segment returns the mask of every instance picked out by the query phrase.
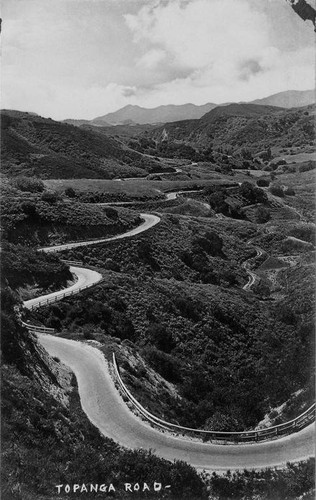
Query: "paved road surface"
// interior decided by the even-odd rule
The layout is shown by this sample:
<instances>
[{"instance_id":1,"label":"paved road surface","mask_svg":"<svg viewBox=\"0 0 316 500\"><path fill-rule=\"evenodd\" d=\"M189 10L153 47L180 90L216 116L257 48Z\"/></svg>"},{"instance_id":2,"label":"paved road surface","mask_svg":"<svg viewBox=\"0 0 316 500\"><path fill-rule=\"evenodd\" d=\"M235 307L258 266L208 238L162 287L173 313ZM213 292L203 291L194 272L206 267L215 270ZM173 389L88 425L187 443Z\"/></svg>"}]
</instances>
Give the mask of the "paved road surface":
<instances>
[{"instance_id":1,"label":"paved road surface","mask_svg":"<svg viewBox=\"0 0 316 500\"><path fill-rule=\"evenodd\" d=\"M102 279L102 275L99 273L90 269L78 267L70 266L71 273L75 274L77 278L76 283L65 289L50 293L43 296L24 301L24 307L29 309L39 304L39 303L43 303L49 299L55 298L57 300L63 298L65 293L70 296L70 292L75 292L82 288L91 286L97 283Z\"/></svg>"},{"instance_id":2,"label":"paved road surface","mask_svg":"<svg viewBox=\"0 0 316 500\"><path fill-rule=\"evenodd\" d=\"M70 294L70 292L75 292L82 288L91 286L102 279L102 275L99 273L90 269L71 266L70 271L78 277L76 283L65 289L47 294L24 302L24 307L29 309L38 304L54 298L59 299L63 298L65 293ZM116 240L133 236L141 233L149 229L160 222L160 217L150 214L140 214L144 222L139 226L131 230L119 235L113 237L87 241L71 243L49 247L42 248L39 250L46 252L56 252L81 246L93 245L97 243Z\"/></svg>"},{"instance_id":3,"label":"paved road surface","mask_svg":"<svg viewBox=\"0 0 316 500\"><path fill-rule=\"evenodd\" d=\"M137 448L152 449L156 454L169 460L178 459L184 460L199 469L216 470L247 468L259 468L276 465L282 465L289 461L297 461L314 455L313 424L299 432L274 441L247 445L219 445L203 443L169 435L152 428L129 411L116 389L110 377L107 364L104 359L102 353L95 348L79 342L51 336L39 334L38 337L40 342L52 356L56 356L73 370L77 378L82 407L91 421L102 433L129 448ZM66 291L75 290L83 286L97 282L101 279L101 275L92 270L74 267L70 269L77 274L79 280ZM159 217L147 214L141 214L145 221L141 226L121 235L98 241L110 241L132 236L148 229L160 221ZM95 244L96 240L44 248L43 251L57 251L78 246ZM54 293L24 302L25 308L53 296L62 295L65 291Z\"/></svg>"},{"instance_id":4,"label":"paved road surface","mask_svg":"<svg viewBox=\"0 0 316 500\"><path fill-rule=\"evenodd\" d=\"M52 356L56 356L73 370L77 378L82 407L91 421L102 433L129 448L137 448L152 449L156 454L169 460L178 459L184 460L198 469L217 470L251 468L257 468L282 465L289 461L297 461L314 455L313 424L297 433L273 441L246 445L220 445L201 443L183 438L174 437L154 429L131 413L115 388L108 371L107 364L102 355L96 348L74 341L47 335L39 335L39 341Z\"/></svg>"},{"instance_id":5,"label":"paved road surface","mask_svg":"<svg viewBox=\"0 0 316 500\"><path fill-rule=\"evenodd\" d=\"M257 278L257 274L252 271L249 270L247 266L247 261L245 261L242 266L245 269L249 276L248 282L243 286L243 289L247 291L252 287L255 282L256 278ZM256 258L262 256L263 252L260 248L261 247L255 247L257 254ZM250 244L252 239L247 242L249 244Z\"/></svg>"},{"instance_id":6,"label":"paved road surface","mask_svg":"<svg viewBox=\"0 0 316 500\"><path fill-rule=\"evenodd\" d=\"M116 235L116 236L98 239L84 241L53 246L40 248L39 250L47 252L56 252L68 249L84 246L93 245L99 243L121 239L134 236L143 232L149 229L154 226L160 222L160 217L152 214L147 214L143 213L139 215L145 221L140 225L133 229L122 234Z\"/></svg>"},{"instance_id":7,"label":"paved road surface","mask_svg":"<svg viewBox=\"0 0 316 500\"><path fill-rule=\"evenodd\" d=\"M166 193L166 201L175 200L179 194L181 194L192 193L201 191L203 188L200 189L179 191L178 191Z\"/></svg>"}]
</instances>

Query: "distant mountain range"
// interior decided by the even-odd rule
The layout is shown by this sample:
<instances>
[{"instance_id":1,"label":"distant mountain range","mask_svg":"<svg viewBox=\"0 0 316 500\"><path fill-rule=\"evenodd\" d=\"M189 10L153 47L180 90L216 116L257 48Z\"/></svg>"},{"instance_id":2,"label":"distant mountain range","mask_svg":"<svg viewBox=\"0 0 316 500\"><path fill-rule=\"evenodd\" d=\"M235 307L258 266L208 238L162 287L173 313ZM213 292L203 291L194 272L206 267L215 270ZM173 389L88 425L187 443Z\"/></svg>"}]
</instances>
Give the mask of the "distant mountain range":
<instances>
[{"instance_id":1,"label":"distant mountain range","mask_svg":"<svg viewBox=\"0 0 316 500\"><path fill-rule=\"evenodd\" d=\"M210 103L199 106L189 103L190 104L176 105L165 105L150 109L143 108L139 106L132 105L128 105L115 112L102 116L96 118L91 121L91 124L102 126L106 125L133 124L155 124L190 119L198 119L206 113L215 108L218 104Z\"/></svg>"},{"instance_id":2,"label":"distant mountain range","mask_svg":"<svg viewBox=\"0 0 316 500\"><path fill-rule=\"evenodd\" d=\"M1 118L2 172L10 176L22 175L37 176L43 178L105 178L146 176L150 173L161 170L161 162L156 157L165 156L191 159L200 154L223 148L227 151L239 152L246 148L253 152L261 151L269 146L286 147L307 145L312 147L314 136L315 105L289 109L268 105L244 103L234 103L216 107L203 115L200 119L190 119L156 125L117 126L113 135L113 127L100 127L84 124L80 127L27 113L14 110L2 110ZM133 131L134 136L124 130Z\"/></svg>"},{"instance_id":3,"label":"distant mountain range","mask_svg":"<svg viewBox=\"0 0 316 500\"><path fill-rule=\"evenodd\" d=\"M262 99L258 99L251 102L254 104L275 106L286 108L303 107L315 103L315 90L298 91L294 90L290 90L285 92L281 92L267 97Z\"/></svg>"},{"instance_id":4,"label":"distant mountain range","mask_svg":"<svg viewBox=\"0 0 316 500\"><path fill-rule=\"evenodd\" d=\"M221 104L209 103L199 106L190 103L181 105L165 105L149 109L134 105L128 105L112 113L97 117L90 121L86 120L78 120L68 119L63 122L79 126L84 125L105 126L143 124L159 124L192 119L199 119L208 112L219 106L223 106L232 103L225 103ZM301 107L315 103L315 94L314 90L299 91L293 90L289 90L272 95L265 98L252 101L248 104L253 104L274 106L286 108Z\"/></svg>"}]
</instances>

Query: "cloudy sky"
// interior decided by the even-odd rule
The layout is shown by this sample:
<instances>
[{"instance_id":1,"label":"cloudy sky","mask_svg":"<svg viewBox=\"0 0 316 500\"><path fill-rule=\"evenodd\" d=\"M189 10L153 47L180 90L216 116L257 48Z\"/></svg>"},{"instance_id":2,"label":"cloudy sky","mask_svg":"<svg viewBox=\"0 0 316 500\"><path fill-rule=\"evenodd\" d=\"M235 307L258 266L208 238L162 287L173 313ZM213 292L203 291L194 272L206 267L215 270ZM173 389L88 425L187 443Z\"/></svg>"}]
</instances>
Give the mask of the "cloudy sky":
<instances>
[{"instance_id":1,"label":"cloudy sky","mask_svg":"<svg viewBox=\"0 0 316 500\"><path fill-rule=\"evenodd\" d=\"M315 77L315 35L311 22L300 19L285 0L2 0L2 107L31 111L56 119L73 118L93 118L116 110L128 104L153 107L163 104L203 103L251 100L289 89L313 89ZM316 0L308 0L313 6Z\"/></svg>"}]
</instances>

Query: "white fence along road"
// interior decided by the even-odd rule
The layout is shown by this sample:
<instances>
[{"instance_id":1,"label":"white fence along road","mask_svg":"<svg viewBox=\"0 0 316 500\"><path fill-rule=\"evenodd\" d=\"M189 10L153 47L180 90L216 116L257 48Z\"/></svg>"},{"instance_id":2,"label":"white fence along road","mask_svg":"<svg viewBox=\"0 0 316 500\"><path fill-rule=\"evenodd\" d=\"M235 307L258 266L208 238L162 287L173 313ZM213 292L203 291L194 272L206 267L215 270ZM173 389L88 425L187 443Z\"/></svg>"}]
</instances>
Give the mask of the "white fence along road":
<instances>
[{"instance_id":1,"label":"white fence along road","mask_svg":"<svg viewBox=\"0 0 316 500\"><path fill-rule=\"evenodd\" d=\"M312 424L300 431L285 437L271 441L251 444L229 445L204 443L195 441L184 437L178 437L158 431L132 413L124 402L110 377L107 364L101 352L97 349L86 344L53 336L39 334L39 341L51 356L56 356L74 371L77 378L80 397L82 406L90 421L106 436L129 448L136 448L151 449L158 455L169 460L180 459L189 463L198 469L217 470L252 468L264 468L270 466L278 466L304 459L314 455L314 425Z\"/></svg>"},{"instance_id":2,"label":"white fence along road","mask_svg":"<svg viewBox=\"0 0 316 500\"><path fill-rule=\"evenodd\" d=\"M93 270L85 268L70 266L70 272L76 275L77 281L72 285L62 290L61 290L25 301L24 302L24 307L28 309L33 309L62 299L68 296L78 293L84 289L89 288L102 280L102 275L99 273Z\"/></svg>"},{"instance_id":3,"label":"white fence along road","mask_svg":"<svg viewBox=\"0 0 316 500\"><path fill-rule=\"evenodd\" d=\"M102 433L129 448L141 448L153 450L156 454L169 460L179 459L187 462L199 469L216 470L255 468L283 465L287 462L302 460L314 455L314 425L312 424L303 429L288 436L262 443L234 445L222 445L198 442L184 437L178 437L163 433L152 427L131 412L123 401L109 374L107 363L99 350L89 345L39 332L37 335L40 342L50 355L56 356L74 371L77 378L82 407L90 420ZM76 292L101 280L101 275L95 271L76 267L70 267L78 275L78 282L65 290L27 301L23 304L28 308L61 298L66 294ZM101 240L76 243L41 249L45 251L57 251L78 246L87 245L129 237L142 232L157 224L161 218L148 214L141 214L145 221L142 225L124 234Z\"/></svg>"}]
</instances>

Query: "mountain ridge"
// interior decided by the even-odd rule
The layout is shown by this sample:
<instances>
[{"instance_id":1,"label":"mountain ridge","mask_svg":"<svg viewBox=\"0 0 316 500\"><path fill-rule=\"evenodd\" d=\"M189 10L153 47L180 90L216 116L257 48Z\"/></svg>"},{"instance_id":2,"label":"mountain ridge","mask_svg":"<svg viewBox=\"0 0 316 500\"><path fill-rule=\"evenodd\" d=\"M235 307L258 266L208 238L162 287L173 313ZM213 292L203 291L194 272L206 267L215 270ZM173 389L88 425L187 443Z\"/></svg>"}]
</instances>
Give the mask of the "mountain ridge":
<instances>
[{"instance_id":1,"label":"mountain ridge","mask_svg":"<svg viewBox=\"0 0 316 500\"><path fill-rule=\"evenodd\" d=\"M245 147L257 152L268 147L304 144L312 144L314 136L314 125L315 105L298 108L285 108L264 105L243 103L217 107L198 120L188 120L169 123L154 128L145 135L147 139L152 139L156 145L164 144L166 150L172 144L180 144L198 149L226 147L239 151Z\"/></svg>"},{"instance_id":2,"label":"mountain ridge","mask_svg":"<svg viewBox=\"0 0 316 500\"><path fill-rule=\"evenodd\" d=\"M279 106L280 107L290 108L295 107L302 107L306 106L315 102L315 88L310 90L303 91L291 90L277 93L270 96L252 101L252 104Z\"/></svg>"},{"instance_id":3,"label":"mountain ridge","mask_svg":"<svg viewBox=\"0 0 316 500\"><path fill-rule=\"evenodd\" d=\"M157 163L154 159L144 158L142 154L131 149L116 138L101 135L95 127L90 130L25 112L11 110L1 112L1 130L2 164L3 171L8 175L33 175L45 178L106 178L140 176L148 175Z\"/></svg>"},{"instance_id":4,"label":"mountain ridge","mask_svg":"<svg viewBox=\"0 0 316 500\"><path fill-rule=\"evenodd\" d=\"M64 122L76 125L87 124L95 126L135 125L138 124L159 124L194 119L200 119L203 115L220 106L226 106L234 103L231 102L217 104L210 102L203 105L196 105L192 103L187 103L180 105L168 104L170 105L162 105L152 108L145 108L138 105L133 105L129 104L121 108L114 112L99 116L91 120L75 120L71 119L63 120ZM289 90L270 95L266 97L247 102L239 102L235 104L248 104L267 105L287 108L302 107L311 104L315 102L315 91L312 89L308 90Z\"/></svg>"},{"instance_id":5,"label":"mountain ridge","mask_svg":"<svg viewBox=\"0 0 316 500\"><path fill-rule=\"evenodd\" d=\"M191 103L187 103L182 105L163 105L153 108L146 108L136 105L128 105L112 113L97 117L89 122L94 125L116 125L125 124L128 122L132 124L162 123L170 121L174 121L184 119L189 119L200 118L204 114L217 106L215 103L207 103L204 105L198 106Z\"/></svg>"}]
</instances>

